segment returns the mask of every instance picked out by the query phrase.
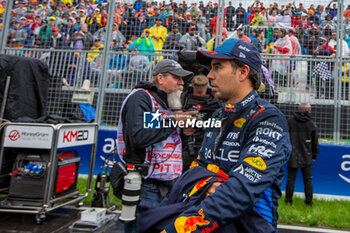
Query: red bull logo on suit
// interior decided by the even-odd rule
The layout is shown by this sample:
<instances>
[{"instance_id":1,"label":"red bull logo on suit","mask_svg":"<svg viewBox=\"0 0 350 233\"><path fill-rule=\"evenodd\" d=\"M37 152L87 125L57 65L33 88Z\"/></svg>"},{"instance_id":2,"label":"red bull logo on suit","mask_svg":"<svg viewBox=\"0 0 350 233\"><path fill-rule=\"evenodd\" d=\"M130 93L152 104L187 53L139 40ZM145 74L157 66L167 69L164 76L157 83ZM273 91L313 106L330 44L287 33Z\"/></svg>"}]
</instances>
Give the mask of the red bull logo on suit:
<instances>
[{"instance_id":1,"label":"red bull logo on suit","mask_svg":"<svg viewBox=\"0 0 350 233\"><path fill-rule=\"evenodd\" d=\"M175 224L175 228L177 232L178 233L190 233L196 230L198 226L201 226L210 224L210 221L206 220L204 220L205 216L203 212L203 209L200 209L198 212L200 216L193 216L185 217L187 216L182 216L176 219Z\"/></svg>"}]
</instances>

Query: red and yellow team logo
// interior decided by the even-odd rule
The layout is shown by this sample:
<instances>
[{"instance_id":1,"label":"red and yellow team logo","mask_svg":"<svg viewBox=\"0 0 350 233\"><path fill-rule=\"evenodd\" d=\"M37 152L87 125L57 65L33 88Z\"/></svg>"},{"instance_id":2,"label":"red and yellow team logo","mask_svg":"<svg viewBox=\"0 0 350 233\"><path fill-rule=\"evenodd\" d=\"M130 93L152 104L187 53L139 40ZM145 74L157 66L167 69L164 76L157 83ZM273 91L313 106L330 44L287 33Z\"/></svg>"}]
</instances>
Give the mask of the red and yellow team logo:
<instances>
[{"instance_id":1,"label":"red and yellow team logo","mask_svg":"<svg viewBox=\"0 0 350 233\"><path fill-rule=\"evenodd\" d=\"M196 230L197 228L197 226L208 225L210 222L208 220L204 220L205 214L204 216L203 209L200 209L198 212L200 216L193 216L185 217L187 216L182 216L176 219L174 225L177 233L190 233Z\"/></svg>"},{"instance_id":2,"label":"red and yellow team logo","mask_svg":"<svg viewBox=\"0 0 350 233\"><path fill-rule=\"evenodd\" d=\"M252 166L259 169L260 170L265 170L267 168L265 163L263 159L260 157L248 157L243 160Z\"/></svg>"},{"instance_id":3,"label":"red and yellow team logo","mask_svg":"<svg viewBox=\"0 0 350 233\"><path fill-rule=\"evenodd\" d=\"M190 166L190 168L194 167L199 166L198 162L194 161L193 161Z\"/></svg>"},{"instance_id":4,"label":"red and yellow team logo","mask_svg":"<svg viewBox=\"0 0 350 233\"><path fill-rule=\"evenodd\" d=\"M235 106L232 104L225 104L225 111L228 112L236 112Z\"/></svg>"},{"instance_id":5,"label":"red and yellow team logo","mask_svg":"<svg viewBox=\"0 0 350 233\"><path fill-rule=\"evenodd\" d=\"M234 126L240 128L242 128L244 124L246 121L246 119L242 118L238 119L234 121Z\"/></svg>"},{"instance_id":6,"label":"red and yellow team logo","mask_svg":"<svg viewBox=\"0 0 350 233\"><path fill-rule=\"evenodd\" d=\"M207 181L209 181L212 177L213 176L206 178L196 183L194 187L192 189L189 195L190 197L194 194L199 190L204 187L207 183Z\"/></svg>"}]
</instances>

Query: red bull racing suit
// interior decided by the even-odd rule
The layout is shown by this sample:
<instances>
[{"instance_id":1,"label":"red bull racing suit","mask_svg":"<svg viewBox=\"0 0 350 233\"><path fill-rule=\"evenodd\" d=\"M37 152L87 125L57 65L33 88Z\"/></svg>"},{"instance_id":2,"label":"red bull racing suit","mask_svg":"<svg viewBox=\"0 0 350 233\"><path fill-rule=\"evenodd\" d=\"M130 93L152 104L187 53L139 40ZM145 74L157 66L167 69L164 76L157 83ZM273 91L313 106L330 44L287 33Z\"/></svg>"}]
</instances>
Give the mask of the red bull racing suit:
<instances>
[{"instance_id":1,"label":"red bull racing suit","mask_svg":"<svg viewBox=\"0 0 350 233\"><path fill-rule=\"evenodd\" d=\"M237 104L223 104L221 109L214 113L213 118L221 120L222 124L221 128L210 128L206 129L203 143L198 156L191 166L201 166L213 171L223 177L227 176L228 180L217 187L215 193L211 194L198 205L190 208L180 214L175 221L165 227L166 233L181 232L220 232L220 228L231 223L253 209L276 229L278 216L277 210L278 200L281 195L280 187L283 177L283 167L288 160L291 152L288 125L284 116L275 106L260 98L256 92L253 91ZM201 221L188 221L188 219L196 219Z\"/></svg>"}]
</instances>

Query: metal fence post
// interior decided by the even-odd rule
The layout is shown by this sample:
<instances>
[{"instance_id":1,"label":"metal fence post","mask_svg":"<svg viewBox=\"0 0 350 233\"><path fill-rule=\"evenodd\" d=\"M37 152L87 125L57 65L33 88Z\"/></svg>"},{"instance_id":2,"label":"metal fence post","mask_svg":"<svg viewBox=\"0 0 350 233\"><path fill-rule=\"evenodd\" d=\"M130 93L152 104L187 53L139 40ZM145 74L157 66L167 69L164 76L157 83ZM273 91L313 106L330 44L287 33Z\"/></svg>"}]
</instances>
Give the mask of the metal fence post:
<instances>
[{"instance_id":1,"label":"metal fence post","mask_svg":"<svg viewBox=\"0 0 350 233\"><path fill-rule=\"evenodd\" d=\"M340 138L341 116L341 86L342 68L342 64L343 56L342 52L343 44L344 30L343 19L343 15L342 13L344 9L344 0L339 0L338 2L338 6L337 23L338 25L336 49L336 55L335 74L336 74L334 82L334 107L335 105L334 114L334 126L333 139L334 143L339 144L340 142Z\"/></svg>"},{"instance_id":2,"label":"metal fence post","mask_svg":"<svg viewBox=\"0 0 350 233\"><path fill-rule=\"evenodd\" d=\"M219 0L218 3L217 19L216 26L216 37L214 47L215 48L220 45L220 44L222 41L222 35L224 18L224 14L225 0Z\"/></svg>"},{"instance_id":3,"label":"metal fence post","mask_svg":"<svg viewBox=\"0 0 350 233\"><path fill-rule=\"evenodd\" d=\"M4 54L5 52L5 48L7 44L7 38L9 34L9 27L11 16L11 9L12 11L14 1L6 1L5 10L5 12L3 20L2 30L0 34L0 42L1 40L0 47L0 54Z\"/></svg>"},{"instance_id":4,"label":"metal fence post","mask_svg":"<svg viewBox=\"0 0 350 233\"><path fill-rule=\"evenodd\" d=\"M99 89L97 101L96 112L96 117L95 121L100 125L102 120L103 102L104 104L105 89L107 84L108 74L109 56L112 33L112 28L114 20L115 4L115 0L110 0L109 4L108 15L106 37L104 49L102 54L102 58L101 62L103 65L100 82L99 83Z\"/></svg>"}]
</instances>

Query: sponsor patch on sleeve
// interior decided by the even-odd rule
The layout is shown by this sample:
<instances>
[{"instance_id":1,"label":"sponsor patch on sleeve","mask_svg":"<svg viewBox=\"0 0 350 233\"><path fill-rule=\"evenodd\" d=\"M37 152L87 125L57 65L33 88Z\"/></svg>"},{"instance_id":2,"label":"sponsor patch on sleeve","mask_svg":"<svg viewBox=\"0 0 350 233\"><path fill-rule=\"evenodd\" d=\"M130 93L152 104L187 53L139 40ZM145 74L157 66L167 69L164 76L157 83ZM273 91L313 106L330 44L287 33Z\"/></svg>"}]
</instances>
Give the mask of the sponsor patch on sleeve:
<instances>
[{"instance_id":1,"label":"sponsor patch on sleeve","mask_svg":"<svg viewBox=\"0 0 350 233\"><path fill-rule=\"evenodd\" d=\"M265 163L263 159L260 157L248 157L243 160L244 161L250 165L260 170L265 170L267 168Z\"/></svg>"}]
</instances>

